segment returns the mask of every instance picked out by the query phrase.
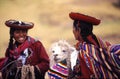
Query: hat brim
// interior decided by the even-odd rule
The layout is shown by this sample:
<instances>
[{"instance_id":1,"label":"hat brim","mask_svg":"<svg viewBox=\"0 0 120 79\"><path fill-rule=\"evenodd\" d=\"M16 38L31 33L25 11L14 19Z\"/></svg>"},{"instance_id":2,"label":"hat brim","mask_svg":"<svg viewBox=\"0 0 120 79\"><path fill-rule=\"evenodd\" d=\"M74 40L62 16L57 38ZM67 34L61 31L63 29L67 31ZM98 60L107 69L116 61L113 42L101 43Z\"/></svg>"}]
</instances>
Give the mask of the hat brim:
<instances>
[{"instance_id":1,"label":"hat brim","mask_svg":"<svg viewBox=\"0 0 120 79\"><path fill-rule=\"evenodd\" d=\"M14 23L18 21L14 20L9 20L5 22L5 25L11 28L20 29L29 29L33 28L34 24L31 22L24 22L24 24Z\"/></svg>"},{"instance_id":2,"label":"hat brim","mask_svg":"<svg viewBox=\"0 0 120 79\"><path fill-rule=\"evenodd\" d=\"M90 23L94 25L99 25L100 24L100 20L90 16L79 13L77 13L71 12L69 15L69 16L72 20L76 20L83 21Z\"/></svg>"}]
</instances>

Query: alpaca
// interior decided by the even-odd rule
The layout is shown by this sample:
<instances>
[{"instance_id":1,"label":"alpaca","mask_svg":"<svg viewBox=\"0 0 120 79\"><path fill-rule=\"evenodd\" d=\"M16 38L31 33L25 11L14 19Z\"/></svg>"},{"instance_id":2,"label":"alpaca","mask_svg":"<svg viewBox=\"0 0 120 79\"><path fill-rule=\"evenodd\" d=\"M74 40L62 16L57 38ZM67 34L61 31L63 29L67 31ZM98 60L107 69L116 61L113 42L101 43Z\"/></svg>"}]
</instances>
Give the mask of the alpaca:
<instances>
[{"instance_id":1,"label":"alpaca","mask_svg":"<svg viewBox=\"0 0 120 79\"><path fill-rule=\"evenodd\" d=\"M52 44L50 50L51 55L50 58L50 69L48 71L48 75L50 79L64 79L68 78L68 74L71 73L69 71L74 68L72 67L76 64L77 54L78 54L77 50L66 41L64 40L59 40L59 41Z\"/></svg>"}]
</instances>

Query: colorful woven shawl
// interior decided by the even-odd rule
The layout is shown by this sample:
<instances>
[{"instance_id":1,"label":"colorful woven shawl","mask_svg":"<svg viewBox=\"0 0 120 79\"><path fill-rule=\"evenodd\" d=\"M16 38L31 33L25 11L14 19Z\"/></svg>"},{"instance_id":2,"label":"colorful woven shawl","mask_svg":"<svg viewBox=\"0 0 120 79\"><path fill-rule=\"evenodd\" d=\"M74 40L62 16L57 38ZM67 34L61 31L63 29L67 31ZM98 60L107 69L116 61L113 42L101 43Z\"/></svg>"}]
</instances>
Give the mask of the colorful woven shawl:
<instances>
[{"instance_id":1,"label":"colorful woven shawl","mask_svg":"<svg viewBox=\"0 0 120 79\"><path fill-rule=\"evenodd\" d=\"M85 63L89 70L93 72L93 76L92 74L90 78L104 79L108 78L109 79L113 79L118 78L116 79L120 78L120 45L111 46L107 47L105 43L102 43L104 42L100 39L98 39L100 46L101 44L100 48L97 47L91 44L88 44L85 42L81 44L79 44L79 57L80 57L85 61ZM78 58L79 63L81 61L80 58ZM83 65L81 64L81 66L85 66ZM85 73L83 72L85 71L81 72L81 73ZM82 75L77 75L80 76Z\"/></svg>"},{"instance_id":2,"label":"colorful woven shawl","mask_svg":"<svg viewBox=\"0 0 120 79\"><path fill-rule=\"evenodd\" d=\"M60 62L61 63L58 63L54 65L51 67L50 68L48 71L48 75L50 79L66 79L68 75L68 70L66 65Z\"/></svg>"}]
</instances>

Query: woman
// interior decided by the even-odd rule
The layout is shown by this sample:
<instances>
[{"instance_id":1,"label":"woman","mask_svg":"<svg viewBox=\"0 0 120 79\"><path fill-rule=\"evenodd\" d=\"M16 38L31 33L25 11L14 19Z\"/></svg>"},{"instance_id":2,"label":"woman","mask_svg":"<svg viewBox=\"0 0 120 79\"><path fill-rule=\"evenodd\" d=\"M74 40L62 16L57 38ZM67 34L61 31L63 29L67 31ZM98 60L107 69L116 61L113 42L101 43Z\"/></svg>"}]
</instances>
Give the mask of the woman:
<instances>
[{"instance_id":1,"label":"woman","mask_svg":"<svg viewBox=\"0 0 120 79\"><path fill-rule=\"evenodd\" d=\"M110 44L108 42L104 42L94 34L93 35L92 29L93 31L93 25L97 25L100 24L100 20L90 16L78 13L71 12L69 15L72 20L74 20L73 25L73 33L74 35L76 40L78 40L78 43L76 44L76 48L79 52L78 57L76 61L77 61L76 66L74 66L74 70L72 71L72 75L70 75L70 79L79 79L83 78L92 79L90 78L104 79L108 78L109 79L120 78L120 60L119 55L120 53L120 49L118 49L119 51L115 51L111 54L110 50L113 50L108 48L110 48ZM118 47L120 48L120 45L118 45ZM114 53L115 52L117 53Z\"/></svg>"},{"instance_id":2,"label":"woman","mask_svg":"<svg viewBox=\"0 0 120 79\"><path fill-rule=\"evenodd\" d=\"M31 78L38 79L44 79L45 74L49 67L49 58L43 45L40 41L36 40L33 38L27 35L29 29L33 28L34 24L31 22L25 22L14 20L9 20L5 22L6 26L8 26L10 29L10 39L8 47L6 51L5 55L7 59L6 58L6 62L4 62L4 64L1 70L2 70L3 79L21 79L19 78L24 79L25 78L25 74L27 78L27 75L30 73L32 75ZM28 72L26 72L27 70L24 72L25 68L29 68ZM24 73L29 73L27 74ZM24 77L24 78L20 78L23 77ZM29 77L28 79L30 79ZM12 67L13 66L15 67ZM36 73L33 73L34 72Z\"/></svg>"}]
</instances>

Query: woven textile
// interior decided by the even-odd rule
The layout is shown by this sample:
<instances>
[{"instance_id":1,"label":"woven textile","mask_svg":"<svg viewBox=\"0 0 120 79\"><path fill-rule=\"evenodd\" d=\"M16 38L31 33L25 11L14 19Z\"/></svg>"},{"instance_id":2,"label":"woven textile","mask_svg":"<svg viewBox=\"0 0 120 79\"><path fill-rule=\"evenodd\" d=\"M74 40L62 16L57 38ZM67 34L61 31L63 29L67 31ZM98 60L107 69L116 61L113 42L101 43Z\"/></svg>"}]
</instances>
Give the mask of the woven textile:
<instances>
[{"instance_id":1,"label":"woven textile","mask_svg":"<svg viewBox=\"0 0 120 79\"><path fill-rule=\"evenodd\" d=\"M68 75L68 71L67 66L61 63L58 63L56 64L51 67L50 68L48 71L49 78L52 79L66 79Z\"/></svg>"},{"instance_id":2,"label":"woven textile","mask_svg":"<svg viewBox=\"0 0 120 79\"><path fill-rule=\"evenodd\" d=\"M120 45L110 46L107 47L105 43L101 42L103 41L99 39L98 38L99 44L102 46L99 48L91 44L88 44L85 42L81 44L79 44L79 48L80 48L78 57L81 57L79 58L78 59L80 63L81 63L81 59L86 63L83 65L84 64L80 64L81 67L79 68L84 68L86 66L88 67L86 68L94 74L90 75L89 74L89 78L105 79L107 78L110 79L116 79L120 78ZM84 76L85 74L83 73L87 73L83 70L82 72L82 69L78 69L81 70L76 72L80 72L82 73L77 75L77 76L79 76L80 79L82 75L83 76L86 77ZM76 74L74 75L76 76Z\"/></svg>"}]
</instances>

